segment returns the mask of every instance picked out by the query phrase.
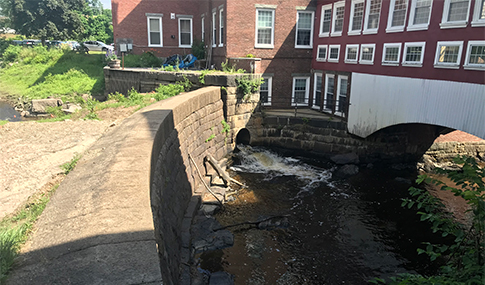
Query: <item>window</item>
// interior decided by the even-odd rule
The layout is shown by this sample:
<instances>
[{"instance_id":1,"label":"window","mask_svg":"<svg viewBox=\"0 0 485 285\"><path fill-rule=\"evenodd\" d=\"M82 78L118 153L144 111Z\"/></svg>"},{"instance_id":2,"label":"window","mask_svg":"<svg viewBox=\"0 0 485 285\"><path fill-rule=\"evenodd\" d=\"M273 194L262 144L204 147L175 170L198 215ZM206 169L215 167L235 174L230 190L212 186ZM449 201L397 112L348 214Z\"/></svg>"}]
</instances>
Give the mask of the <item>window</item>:
<instances>
[{"instance_id":1,"label":"window","mask_svg":"<svg viewBox=\"0 0 485 285\"><path fill-rule=\"evenodd\" d=\"M215 10L212 14L212 47L216 47L216 42L217 44L216 37L217 32L216 25L216 14Z\"/></svg>"},{"instance_id":2,"label":"window","mask_svg":"<svg viewBox=\"0 0 485 285\"><path fill-rule=\"evenodd\" d=\"M312 48L313 30L313 22L314 12L298 11L297 14L296 33L296 37L295 48Z\"/></svg>"},{"instance_id":3,"label":"window","mask_svg":"<svg viewBox=\"0 0 485 285\"><path fill-rule=\"evenodd\" d=\"M331 5L326 5L322 6L321 14L320 31L319 36L322 37L328 37L330 32L331 23L332 11L332 5L330 4Z\"/></svg>"},{"instance_id":4,"label":"window","mask_svg":"<svg viewBox=\"0 0 485 285\"><path fill-rule=\"evenodd\" d=\"M322 93L322 73L315 73L314 78L314 86L313 103L312 108L316 109L320 109Z\"/></svg>"},{"instance_id":5,"label":"window","mask_svg":"<svg viewBox=\"0 0 485 285\"><path fill-rule=\"evenodd\" d=\"M323 61L323 62L327 60L327 50L328 46L326 45L319 45L317 51L317 55L316 60L319 61Z\"/></svg>"},{"instance_id":6,"label":"window","mask_svg":"<svg viewBox=\"0 0 485 285\"><path fill-rule=\"evenodd\" d=\"M442 29L447 28L461 28L466 27L468 19L470 3L470 0L445 0L443 13L442 16L442 20L440 26Z\"/></svg>"},{"instance_id":7,"label":"window","mask_svg":"<svg viewBox=\"0 0 485 285\"><path fill-rule=\"evenodd\" d=\"M332 74L326 74L325 83L325 94L323 110L327 112L333 113L334 107L334 102L335 80L335 76Z\"/></svg>"},{"instance_id":8,"label":"window","mask_svg":"<svg viewBox=\"0 0 485 285\"><path fill-rule=\"evenodd\" d=\"M184 18L180 17L178 23L179 27L179 47L189 48L192 47L192 19L190 18Z\"/></svg>"},{"instance_id":9,"label":"window","mask_svg":"<svg viewBox=\"0 0 485 285\"><path fill-rule=\"evenodd\" d=\"M463 41L456 41L452 42L438 42L437 47L434 64L435 67L454 68L458 69L460 64L463 45Z\"/></svg>"},{"instance_id":10,"label":"window","mask_svg":"<svg viewBox=\"0 0 485 285\"><path fill-rule=\"evenodd\" d=\"M308 105L309 93L309 87L310 77L294 77L293 79L292 106L306 106Z\"/></svg>"},{"instance_id":11,"label":"window","mask_svg":"<svg viewBox=\"0 0 485 285\"><path fill-rule=\"evenodd\" d=\"M328 59L329 62L338 62L339 59L340 45L330 45L329 48L330 49Z\"/></svg>"},{"instance_id":12,"label":"window","mask_svg":"<svg viewBox=\"0 0 485 285\"><path fill-rule=\"evenodd\" d=\"M353 0L352 2L349 27L348 35L360 35L361 33L363 21L365 2L362 0Z\"/></svg>"},{"instance_id":13,"label":"window","mask_svg":"<svg viewBox=\"0 0 485 285\"><path fill-rule=\"evenodd\" d=\"M162 35L162 18L160 17L147 17L148 33L148 46L156 46L160 47L163 46Z\"/></svg>"},{"instance_id":14,"label":"window","mask_svg":"<svg viewBox=\"0 0 485 285\"><path fill-rule=\"evenodd\" d=\"M201 38L202 42L205 42L205 17L201 17Z\"/></svg>"},{"instance_id":15,"label":"window","mask_svg":"<svg viewBox=\"0 0 485 285\"><path fill-rule=\"evenodd\" d=\"M485 68L485 41L469 41L468 44L466 57L465 62L465 69L479 69L484 70Z\"/></svg>"},{"instance_id":16,"label":"window","mask_svg":"<svg viewBox=\"0 0 485 285\"><path fill-rule=\"evenodd\" d=\"M263 78L264 80L260 87L260 100L262 105L265 106L269 106L271 105L272 81L272 77L267 77L263 75Z\"/></svg>"},{"instance_id":17,"label":"window","mask_svg":"<svg viewBox=\"0 0 485 285\"><path fill-rule=\"evenodd\" d=\"M384 44L383 51L382 64L385 65L399 65L400 54L401 50L401 43L390 43L388 44Z\"/></svg>"},{"instance_id":18,"label":"window","mask_svg":"<svg viewBox=\"0 0 485 285\"><path fill-rule=\"evenodd\" d=\"M404 31L405 22L406 20L407 6L408 0L391 0L390 5L390 11L389 11L387 27L386 32L399 32Z\"/></svg>"},{"instance_id":19,"label":"window","mask_svg":"<svg viewBox=\"0 0 485 285\"><path fill-rule=\"evenodd\" d=\"M473 15L473 19L471 23L472 27L474 27L485 26L485 0L475 0L475 6Z\"/></svg>"},{"instance_id":20,"label":"window","mask_svg":"<svg viewBox=\"0 0 485 285\"><path fill-rule=\"evenodd\" d=\"M410 66L414 66L421 67L423 62L424 52L425 46L425 42L415 42L411 43L405 43L404 49L403 64L403 65Z\"/></svg>"},{"instance_id":21,"label":"window","mask_svg":"<svg viewBox=\"0 0 485 285\"><path fill-rule=\"evenodd\" d=\"M375 44L363 44L361 45L360 58L359 63L362 64L373 64L374 58L375 48Z\"/></svg>"},{"instance_id":22,"label":"window","mask_svg":"<svg viewBox=\"0 0 485 285\"><path fill-rule=\"evenodd\" d=\"M220 10L219 11L219 47L223 47L224 41L224 24L223 9L222 9Z\"/></svg>"},{"instance_id":23,"label":"window","mask_svg":"<svg viewBox=\"0 0 485 285\"><path fill-rule=\"evenodd\" d=\"M347 103L348 83L348 77L346 76L340 76L339 74L338 79L338 83L337 92L338 96L337 97L335 114L345 117L347 112L346 113L347 107Z\"/></svg>"},{"instance_id":24,"label":"window","mask_svg":"<svg viewBox=\"0 0 485 285\"><path fill-rule=\"evenodd\" d=\"M335 2L334 5L332 31L331 36L341 36L343 28L344 19L345 1Z\"/></svg>"},{"instance_id":25,"label":"window","mask_svg":"<svg viewBox=\"0 0 485 285\"><path fill-rule=\"evenodd\" d=\"M358 55L359 45L347 45L346 48L345 62L348 63L357 63Z\"/></svg>"},{"instance_id":26,"label":"window","mask_svg":"<svg viewBox=\"0 0 485 285\"><path fill-rule=\"evenodd\" d=\"M409 31L424 30L428 29L428 28L433 0L411 0L411 5L410 16L408 25L407 30Z\"/></svg>"},{"instance_id":27,"label":"window","mask_svg":"<svg viewBox=\"0 0 485 285\"><path fill-rule=\"evenodd\" d=\"M257 9L256 14L256 40L255 47L260 48L274 48L274 10Z\"/></svg>"},{"instance_id":28,"label":"window","mask_svg":"<svg viewBox=\"0 0 485 285\"><path fill-rule=\"evenodd\" d=\"M364 32L364 34L372 34L377 33L378 28L379 24L379 20L381 8L381 4L382 0L369 0L367 3L365 19Z\"/></svg>"}]
</instances>

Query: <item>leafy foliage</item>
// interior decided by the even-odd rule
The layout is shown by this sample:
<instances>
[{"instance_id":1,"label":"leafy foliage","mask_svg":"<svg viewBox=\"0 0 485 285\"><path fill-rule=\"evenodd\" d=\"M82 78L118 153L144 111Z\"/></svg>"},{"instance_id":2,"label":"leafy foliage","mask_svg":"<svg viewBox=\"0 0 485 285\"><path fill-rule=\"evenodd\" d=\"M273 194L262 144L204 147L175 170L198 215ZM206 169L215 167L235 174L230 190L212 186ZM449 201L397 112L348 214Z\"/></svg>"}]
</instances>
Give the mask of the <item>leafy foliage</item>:
<instances>
[{"instance_id":1,"label":"leafy foliage","mask_svg":"<svg viewBox=\"0 0 485 285\"><path fill-rule=\"evenodd\" d=\"M196 38L195 37L192 46L192 54L199 59L204 59L206 50L205 48L205 44L203 41L199 40Z\"/></svg>"},{"instance_id":2,"label":"leafy foliage","mask_svg":"<svg viewBox=\"0 0 485 285\"><path fill-rule=\"evenodd\" d=\"M65 163L60 166L60 167L64 172L64 174L67 174L71 172L75 167L77 163L81 157L81 155L77 154L71 159L71 161Z\"/></svg>"},{"instance_id":3,"label":"leafy foliage","mask_svg":"<svg viewBox=\"0 0 485 285\"><path fill-rule=\"evenodd\" d=\"M254 93L258 90L264 79L260 78L255 78L253 79L248 76L246 76L236 79L236 83L237 85L238 91L244 95L246 95Z\"/></svg>"},{"instance_id":4,"label":"leafy foliage","mask_svg":"<svg viewBox=\"0 0 485 285\"><path fill-rule=\"evenodd\" d=\"M101 41L108 44L113 42L112 14L110 9L102 9L102 4L97 0L89 0L87 4L80 15L81 20L83 28L83 32L80 36L81 39L86 40L96 40Z\"/></svg>"}]
</instances>

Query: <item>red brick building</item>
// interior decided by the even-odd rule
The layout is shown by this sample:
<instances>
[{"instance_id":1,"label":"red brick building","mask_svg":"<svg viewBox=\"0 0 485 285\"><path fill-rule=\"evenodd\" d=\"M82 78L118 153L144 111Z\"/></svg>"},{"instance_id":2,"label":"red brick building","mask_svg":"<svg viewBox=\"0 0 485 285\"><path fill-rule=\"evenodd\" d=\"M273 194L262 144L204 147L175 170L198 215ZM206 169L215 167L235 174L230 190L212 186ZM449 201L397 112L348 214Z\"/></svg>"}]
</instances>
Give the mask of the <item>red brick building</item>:
<instances>
[{"instance_id":1,"label":"red brick building","mask_svg":"<svg viewBox=\"0 0 485 285\"><path fill-rule=\"evenodd\" d=\"M176 54L191 54L191 45L196 38L205 42L211 64L218 68L226 59L237 68L244 68L249 72L262 73L265 80L262 89L263 104L270 107L309 106L311 92L310 87L314 26L315 28L316 0L293 0L289 1L273 0L258 1L254 0L185 0L181 1L165 0L112 0L113 25L115 44L128 43L133 44L133 52L137 54L149 51L164 57Z\"/></svg>"}]
</instances>

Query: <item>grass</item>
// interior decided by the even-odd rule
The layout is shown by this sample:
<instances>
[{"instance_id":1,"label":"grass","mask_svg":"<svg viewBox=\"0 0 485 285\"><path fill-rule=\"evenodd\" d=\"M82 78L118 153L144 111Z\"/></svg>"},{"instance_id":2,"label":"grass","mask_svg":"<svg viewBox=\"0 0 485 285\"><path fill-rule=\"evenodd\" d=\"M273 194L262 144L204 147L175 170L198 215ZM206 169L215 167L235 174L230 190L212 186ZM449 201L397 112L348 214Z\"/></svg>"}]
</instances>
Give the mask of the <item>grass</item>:
<instances>
[{"instance_id":1,"label":"grass","mask_svg":"<svg viewBox=\"0 0 485 285\"><path fill-rule=\"evenodd\" d=\"M10 121L4 120L0 120L0 126L2 126L8 123Z\"/></svg>"}]
</instances>

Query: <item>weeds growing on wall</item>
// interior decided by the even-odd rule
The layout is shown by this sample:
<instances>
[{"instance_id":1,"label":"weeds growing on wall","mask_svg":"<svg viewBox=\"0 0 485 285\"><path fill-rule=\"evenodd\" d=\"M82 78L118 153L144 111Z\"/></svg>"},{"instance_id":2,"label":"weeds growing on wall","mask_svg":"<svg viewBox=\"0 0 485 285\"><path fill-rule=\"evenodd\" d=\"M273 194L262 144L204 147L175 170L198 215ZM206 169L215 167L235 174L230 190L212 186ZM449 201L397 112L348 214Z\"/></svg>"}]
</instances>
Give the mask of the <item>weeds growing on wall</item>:
<instances>
[{"instance_id":1,"label":"weeds growing on wall","mask_svg":"<svg viewBox=\"0 0 485 285\"><path fill-rule=\"evenodd\" d=\"M243 77L236 79L237 89L241 94L246 95L254 93L257 91L264 80L263 78L254 78L254 79L249 76L243 76Z\"/></svg>"}]
</instances>

